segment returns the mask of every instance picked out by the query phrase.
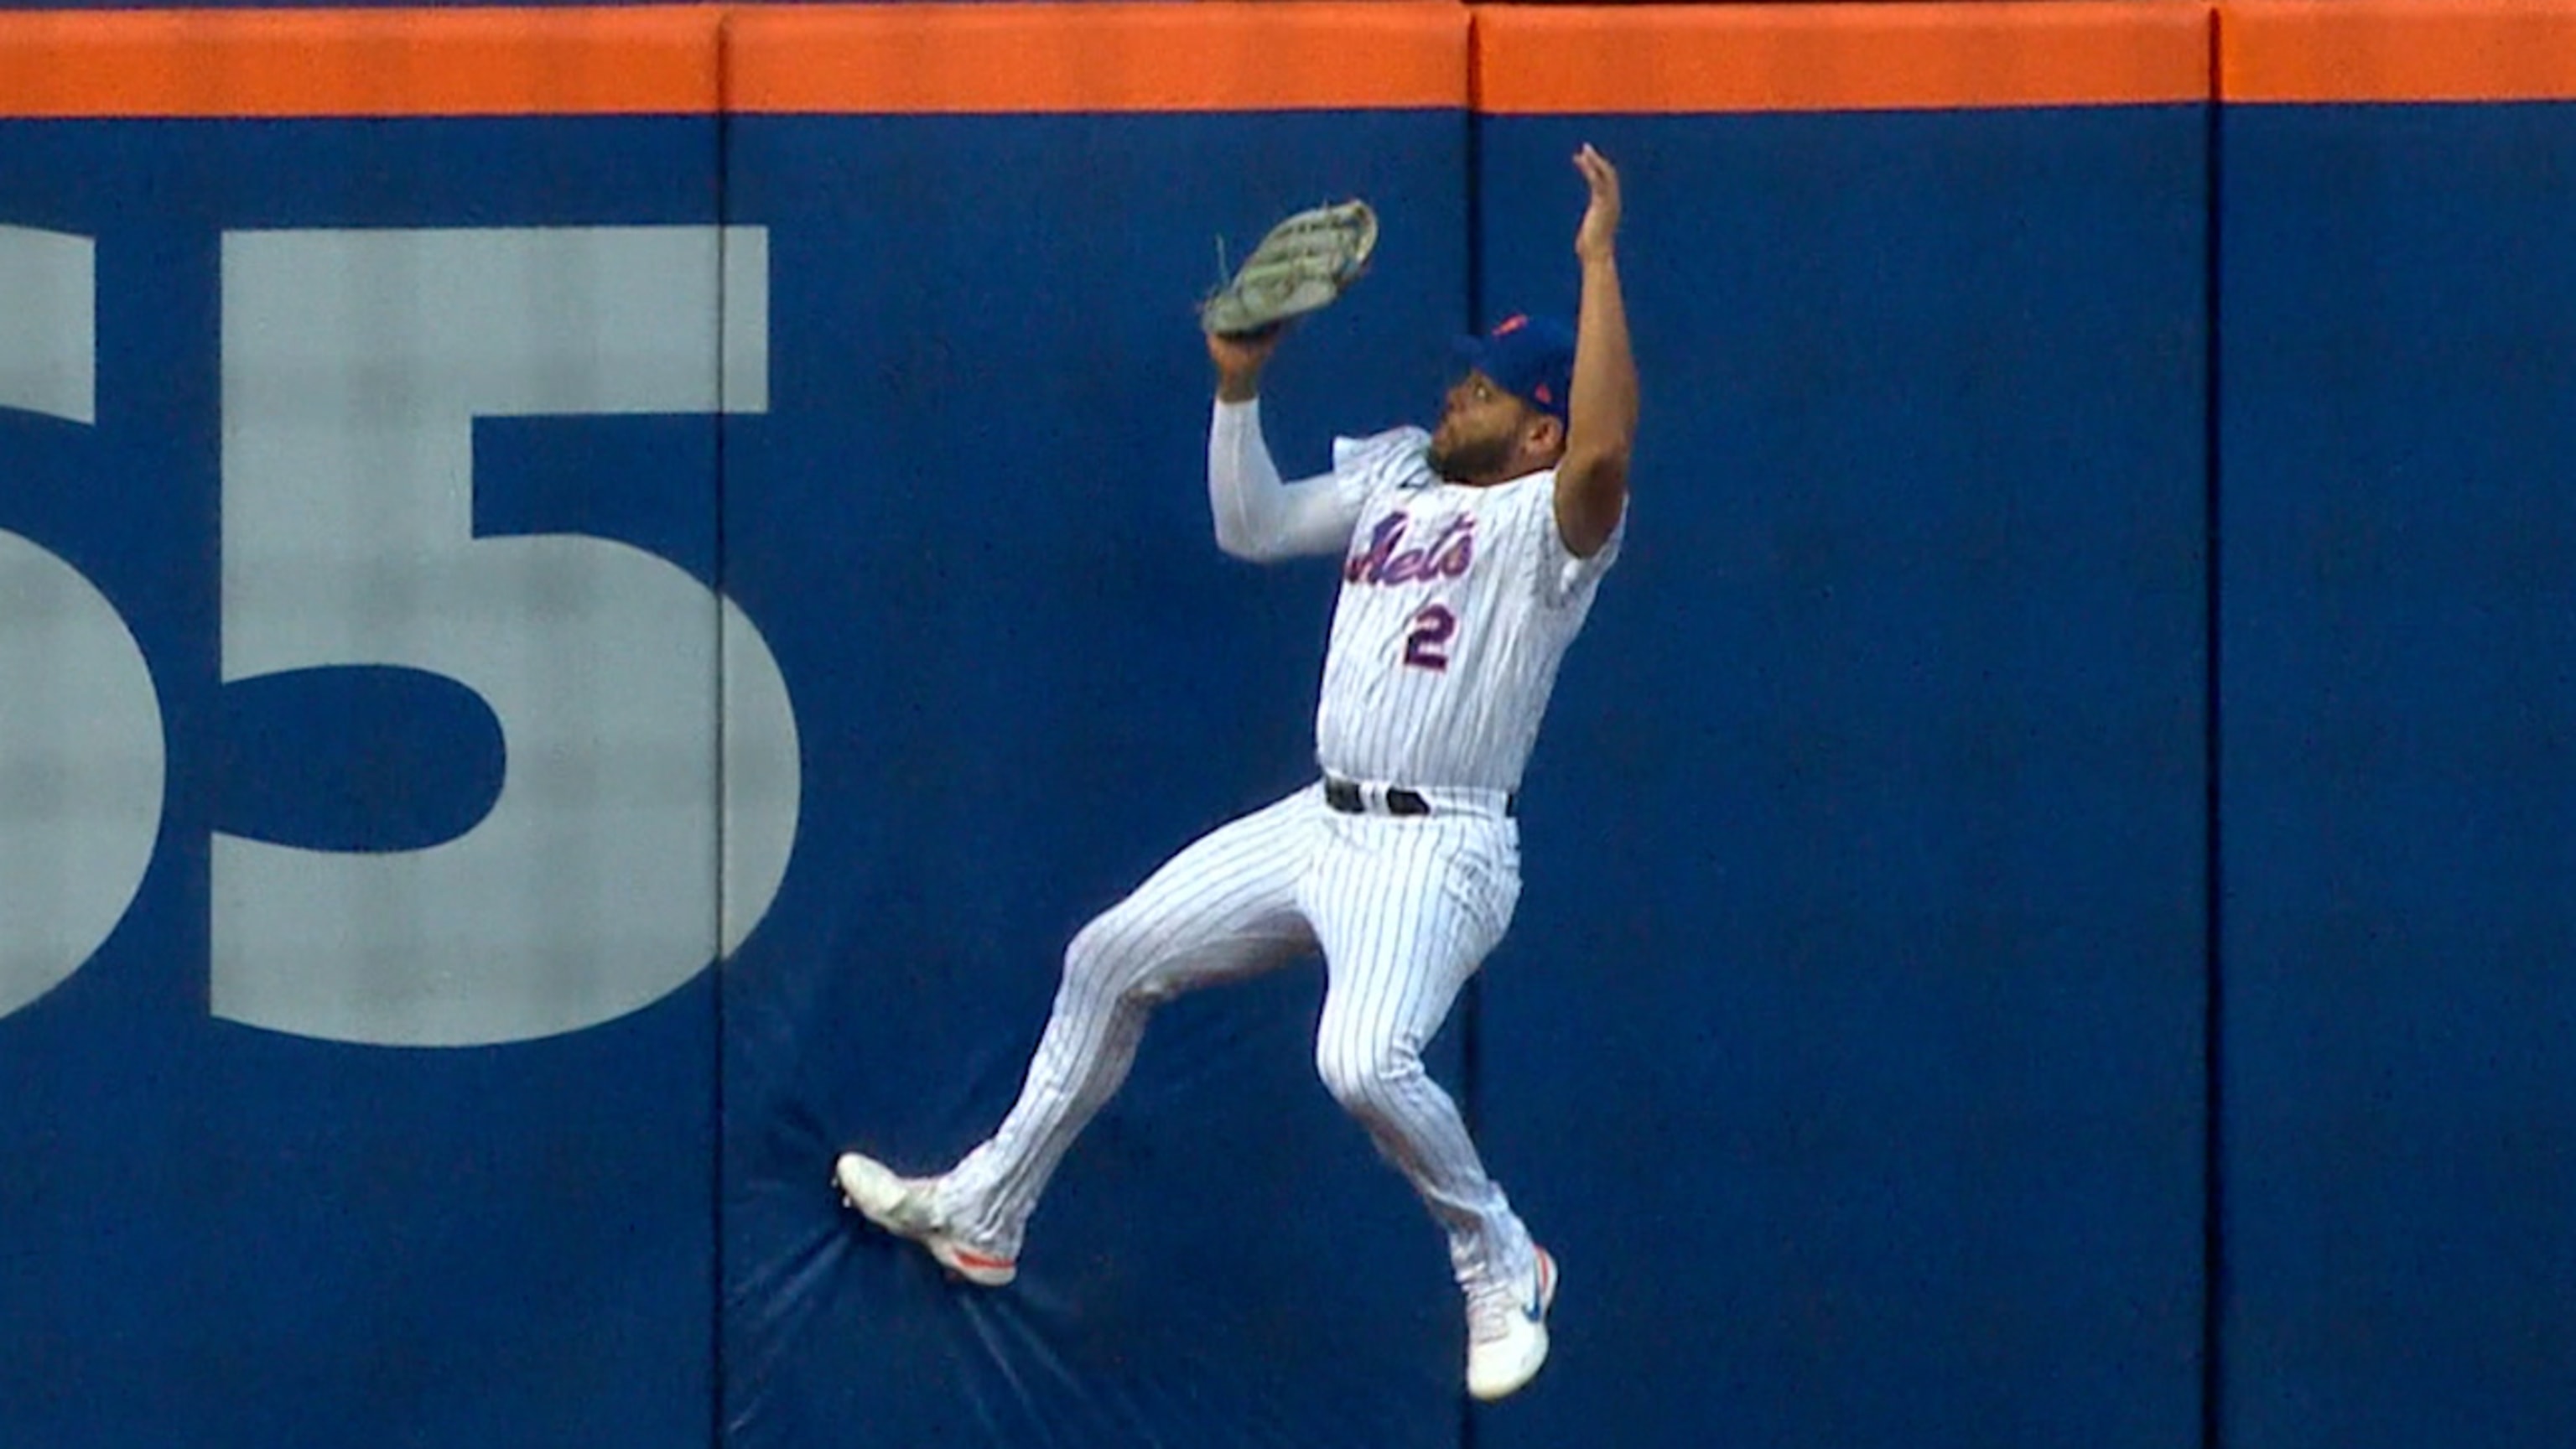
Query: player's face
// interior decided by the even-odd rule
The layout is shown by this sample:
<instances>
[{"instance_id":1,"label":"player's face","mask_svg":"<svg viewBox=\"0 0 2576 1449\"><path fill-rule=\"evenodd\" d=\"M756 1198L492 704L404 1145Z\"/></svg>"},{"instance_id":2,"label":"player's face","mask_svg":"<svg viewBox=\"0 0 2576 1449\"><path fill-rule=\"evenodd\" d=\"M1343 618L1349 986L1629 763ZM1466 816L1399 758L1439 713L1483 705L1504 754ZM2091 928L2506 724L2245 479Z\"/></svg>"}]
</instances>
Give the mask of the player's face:
<instances>
[{"instance_id":1,"label":"player's face","mask_svg":"<svg viewBox=\"0 0 2576 1449\"><path fill-rule=\"evenodd\" d=\"M1449 389L1440 421L1429 448L1429 459L1435 471L1449 481L1477 486L1491 485L1531 470L1524 465L1536 430L1533 421L1543 416L1480 372L1471 372Z\"/></svg>"}]
</instances>

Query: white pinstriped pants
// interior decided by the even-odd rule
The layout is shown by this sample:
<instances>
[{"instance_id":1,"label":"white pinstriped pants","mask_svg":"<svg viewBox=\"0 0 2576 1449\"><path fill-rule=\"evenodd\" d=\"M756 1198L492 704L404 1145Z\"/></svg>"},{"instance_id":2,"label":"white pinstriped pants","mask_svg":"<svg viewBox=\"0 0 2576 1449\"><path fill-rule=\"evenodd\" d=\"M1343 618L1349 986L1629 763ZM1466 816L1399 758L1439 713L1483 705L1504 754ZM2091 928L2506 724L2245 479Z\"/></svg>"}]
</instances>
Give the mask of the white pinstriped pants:
<instances>
[{"instance_id":1,"label":"white pinstriped pants","mask_svg":"<svg viewBox=\"0 0 2576 1449\"><path fill-rule=\"evenodd\" d=\"M1323 802L1320 783L1220 827L1191 844L1073 938L1051 1016L1016 1104L1000 1128L942 1179L936 1202L957 1229L1003 1257L1017 1254L1026 1222L1067 1147L1126 1078L1153 1007L1183 991L1276 968L1320 947L1328 981L1316 1046L1316 1066L1328 1091L1367 1128L1380 1152L1407 1176L1447 1234L1457 1274L1533 1272L1530 1235L1484 1168L1453 1100L1425 1071L1420 1057L1462 987L1506 931L1519 894L1517 823L1504 816L1452 813L1420 817L1339 814Z\"/></svg>"}]
</instances>

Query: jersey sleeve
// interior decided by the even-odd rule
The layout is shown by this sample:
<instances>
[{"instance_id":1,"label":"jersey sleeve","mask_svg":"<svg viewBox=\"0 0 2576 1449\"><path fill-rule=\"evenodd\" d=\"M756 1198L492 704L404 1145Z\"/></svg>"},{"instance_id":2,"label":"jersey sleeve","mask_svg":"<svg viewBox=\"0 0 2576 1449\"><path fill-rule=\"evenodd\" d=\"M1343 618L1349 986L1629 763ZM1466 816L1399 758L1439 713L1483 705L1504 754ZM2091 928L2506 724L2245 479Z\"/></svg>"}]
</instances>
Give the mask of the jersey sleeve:
<instances>
[{"instance_id":1,"label":"jersey sleeve","mask_svg":"<svg viewBox=\"0 0 2576 1449\"><path fill-rule=\"evenodd\" d=\"M1534 480L1522 505L1528 511L1522 522L1533 556L1533 577L1544 603L1559 607L1586 598L1618 559L1627 529L1630 510L1625 506L1604 545L1589 557L1577 557L1566 545L1556 519L1554 494L1555 474L1551 471Z\"/></svg>"}]
</instances>

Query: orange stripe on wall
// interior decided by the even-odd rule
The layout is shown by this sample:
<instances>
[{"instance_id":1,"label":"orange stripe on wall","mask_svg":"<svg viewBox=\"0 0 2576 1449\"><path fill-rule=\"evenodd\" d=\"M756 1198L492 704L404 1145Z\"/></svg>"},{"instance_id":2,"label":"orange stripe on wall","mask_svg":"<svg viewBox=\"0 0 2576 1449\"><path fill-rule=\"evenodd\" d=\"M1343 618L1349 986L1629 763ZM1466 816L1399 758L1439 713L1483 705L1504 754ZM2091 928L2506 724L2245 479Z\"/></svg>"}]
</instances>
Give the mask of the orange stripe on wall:
<instances>
[{"instance_id":1,"label":"orange stripe on wall","mask_svg":"<svg viewBox=\"0 0 2576 1449\"><path fill-rule=\"evenodd\" d=\"M2053 3L1975 2L1610 8L1478 7L1477 107L1488 113L1679 113L2036 107L2202 101L2212 95L2209 7L2194 0L2057 0Z\"/></svg>"},{"instance_id":2,"label":"orange stripe on wall","mask_svg":"<svg viewBox=\"0 0 2576 1449\"><path fill-rule=\"evenodd\" d=\"M31 118L138 117L252 117L712 113L719 103L718 14L711 6L542 9L0 12L0 115Z\"/></svg>"},{"instance_id":3,"label":"orange stripe on wall","mask_svg":"<svg viewBox=\"0 0 2576 1449\"><path fill-rule=\"evenodd\" d=\"M1314 0L1293 4L1049 3L726 8L718 5L564 8L0 12L0 115L23 117L237 117L712 113L720 104L719 31L725 31L732 105L750 112L1184 111L1457 106L1466 99L1472 14L1476 98L1492 113L1646 113L1978 108L2192 101L2209 95L2208 0L1972 0L1958 4L1468 7L1435 0ZM2576 0L2219 0L2220 91L2237 103L2576 100Z\"/></svg>"},{"instance_id":4,"label":"orange stripe on wall","mask_svg":"<svg viewBox=\"0 0 2576 1449\"><path fill-rule=\"evenodd\" d=\"M732 12L728 30L728 95L733 109L746 112L948 113L1196 111L1463 107L1466 102L1468 11L1458 4L1371 0L1311 0L1307 3L1210 3L985 4L746 8Z\"/></svg>"},{"instance_id":5,"label":"orange stripe on wall","mask_svg":"<svg viewBox=\"0 0 2576 1449\"><path fill-rule=\"evenodd\" d=\"M1467 90L1469 15L1475 17L1477 99L1490 112L1662 113L2048 106L2197 100L2210 93L2207 0L2033 0L2029 3L1591 7L1460 6L1433 0L1314 0L1291 4L1219 3L896 5L816 9L687 5L585 8L0 12L0 115L24 117L235 117L711 113L720 103L718 30L730 33L732 103L749 111L1251 110L1457 106ZM2222 94L2238 103L2576 100L2576 0L2223 0L2218 6Z\"/></svg>"},{"instance_id":6,"label":"orange stripe on wall","mask_svg":"<svg viewBox=\"0 0 2576 1449\"><path fill-rule=\"evenodd\" d=\"M2222 95L2238 102L2408 102L2576 99L2576 4L2568 0L2227 0L2220 13Z\"/></svg>"}]
</instances>

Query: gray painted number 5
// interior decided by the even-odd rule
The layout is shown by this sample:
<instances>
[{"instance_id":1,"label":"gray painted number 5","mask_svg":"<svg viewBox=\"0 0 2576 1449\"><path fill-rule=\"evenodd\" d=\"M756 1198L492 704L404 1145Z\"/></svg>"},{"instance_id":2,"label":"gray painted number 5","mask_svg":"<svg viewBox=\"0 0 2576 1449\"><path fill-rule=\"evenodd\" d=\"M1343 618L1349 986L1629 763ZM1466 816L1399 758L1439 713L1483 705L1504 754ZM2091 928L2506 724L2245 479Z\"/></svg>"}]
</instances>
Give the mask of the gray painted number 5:
<instances>
[{"instance_id":1,"label":"gray painted number 5","mask_svg":"<svg viewBox=\"0 0 2576 1449\"><path fill-rule=\"evenodd\" d=\"M322 852L218 834L212 852L211 1009L220 1017L283 1032L350 1042L451 1047L549 1036L604 1022L661 998L740 944L779 890L794 836L799 796L796 723L775 658L742 610L673 563L621 542L580 535L477 536L472 527L474 419L501 416L765 411L767 236L760 228L666 227L230 232L222 248L222 674L225 681L335 666L397 665L443 675L479 693L501 725L507 774L490 813L464 835L422 850Z\"/></svg>"}]
</instances>

